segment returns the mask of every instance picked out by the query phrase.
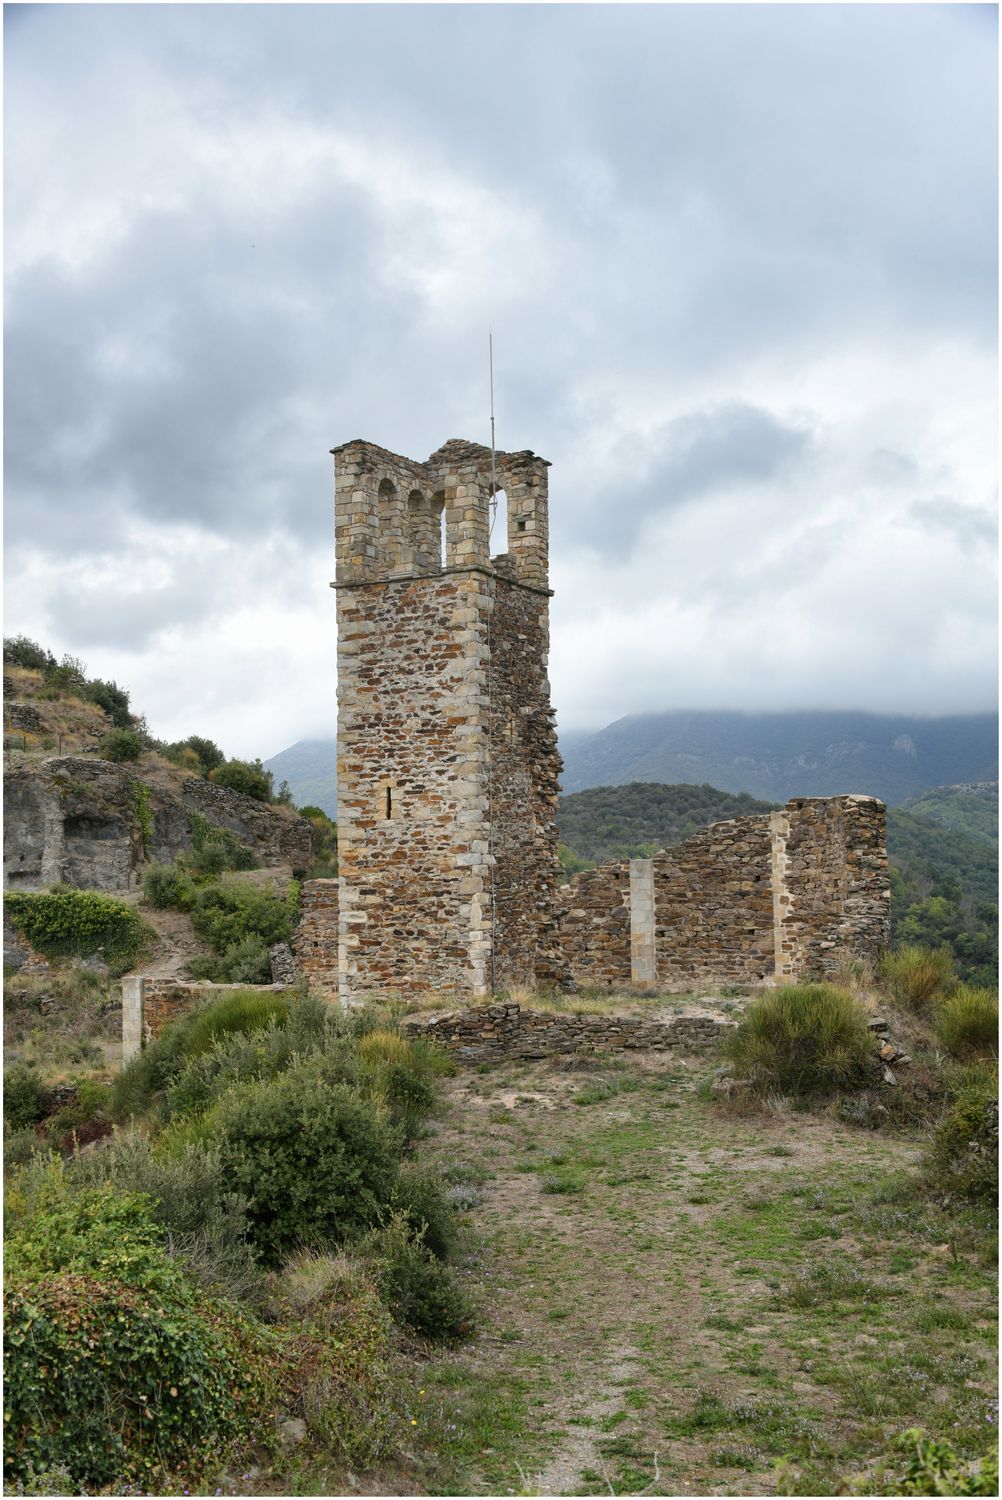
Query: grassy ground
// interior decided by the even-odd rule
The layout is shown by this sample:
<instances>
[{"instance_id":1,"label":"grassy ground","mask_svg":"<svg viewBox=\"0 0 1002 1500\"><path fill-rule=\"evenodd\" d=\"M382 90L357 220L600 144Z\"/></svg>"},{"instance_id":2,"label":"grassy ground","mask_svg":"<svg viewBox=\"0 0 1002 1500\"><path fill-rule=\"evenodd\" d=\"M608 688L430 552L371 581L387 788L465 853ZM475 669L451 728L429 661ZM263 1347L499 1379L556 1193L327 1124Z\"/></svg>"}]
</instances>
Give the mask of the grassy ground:
<instances>
[{"instance_id":1,"label":"grassy ground","mask_svg":"<svg viewBox=\"0 0 1002 1500\"><path fill-rule=\"evenodd\" d=\"M920 1425L970 1458L988 1451L994 1441L996 1300L986 1226L974 1214L945 1213L909 1187L919 1139L862 1132L822 1116L777 1113L750 1119L728 1117L708 1095L709 1064L634 1060L573 1072L542 1062L459 1076L451 1085L453 1111L426 1149L444 1165L484 1247L475 1268L487 1315L472 1346L415 1368L413 1465L397 1487L422 1493L684 1494L833 1493L847 1475L869 1471L901 1430Z\"/></svg>"}]
</instances>

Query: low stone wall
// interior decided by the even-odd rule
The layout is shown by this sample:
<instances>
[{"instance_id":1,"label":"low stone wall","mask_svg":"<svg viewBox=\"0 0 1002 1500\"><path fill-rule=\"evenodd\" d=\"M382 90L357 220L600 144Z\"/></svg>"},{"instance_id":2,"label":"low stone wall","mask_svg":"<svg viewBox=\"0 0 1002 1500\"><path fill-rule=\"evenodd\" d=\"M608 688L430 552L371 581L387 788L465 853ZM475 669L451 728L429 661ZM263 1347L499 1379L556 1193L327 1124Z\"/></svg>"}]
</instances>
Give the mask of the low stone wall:
<instances>
[{"instance_id":1,"label":"low stone wall","mask_svg":"<svg viewBox=\"0 0 1002 1500\"><path fill-rule=\"evenodd\" d=\"M339 881L336 877L304 882L300 889L300 919L291 944L298 972L313 988L332 998L337 997L339 968L338 947Z\"/></svg>"},{"instance_id":2,"label":"low stone wall","mask_svg":"<svg viewBox=\"0 0 1002 1500\"><path fill-rule=\"evenodd\" d=\"M16 702L10 702L4 701L4 727L13 730L41 733L44 727L38 710L34 705Z\"/></svg>"},{"instance_id":3,"label":"low stone wall","mask_svg":"<svg viewBox=\"0 0 1002 1500\"><path fill-rule=\"evenodd\" d=\"M204 1000L221 998L227 994L248 989L248 985L234 984L216 984L206 981L187 981L129 976L123 982L123 1027L125 1023L125 1012L141 1006L142 1024L141 1034L145 1041L150 1041L181 1016L187 1013ZM283 993L286 987L277 983L269 986L254 986L255 991L263 993ZM132 1024L136 1034L140 1034L133 1015ZM136 987L141 982L141 993Z\"/></svg>"},{"instance_id":4,"label":"low stone wall","mask_svg":"<svg viewBox=\"0 0 1002 1500\"><path fill-rule=\"evenodd\" d=\"M698 1051L713 1047L735 1023L707 1016L683 1016L667 1021L654 1021L644 1018L571 1013L549 1013L527 1010L509 1003L473 1008L440 1016L411 1016L402 1023L408 1034L427 1036L451 1051L460 1062L471 1064L514 1058L531 1059L583 1051L663 1050Z\"/></svg>"}]
</instances>

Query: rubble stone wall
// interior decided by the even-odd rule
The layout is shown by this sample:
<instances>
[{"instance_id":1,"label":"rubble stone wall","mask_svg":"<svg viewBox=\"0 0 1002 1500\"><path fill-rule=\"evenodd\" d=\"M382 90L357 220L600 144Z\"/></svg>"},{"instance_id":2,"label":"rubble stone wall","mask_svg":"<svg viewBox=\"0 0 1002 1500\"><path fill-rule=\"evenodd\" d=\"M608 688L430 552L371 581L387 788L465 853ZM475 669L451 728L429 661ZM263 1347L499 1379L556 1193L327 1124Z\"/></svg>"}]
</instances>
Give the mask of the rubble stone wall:
<instances>
[{"instance_id":1,"label":"rubble stone wall","mask_svg":"<svg viewBox=\"0 0 1002 1500\"><path fill-rule=\"evenodd\" d=\"M413 1016L402 1023L409 1034L428 1036L452 1052L458 1061L469 1064L515 1058L534 1058L584 1051L663 1050L696 1051L714 1047L734 1023L707 1016L683 1016L667 1021L651 1021L643 1018L567 1013L553 1014L523 1009L516 1004L500 1004L474 1008L438 1017Z\"/></svg>"},{"instance_id":2,"label":"rubble stone wall","mask_svg":"<svg viewBox=\"0 0 1002 1500\"><path fill-rule=\"evenodd\" d=\"M562 958L569 977L580 984L618 986L629 983L631 975L631 938L629 865L611 862L590 871L581 872L557 890L558 926Z\"/></svg>"},{"instance_id":3,"label":"rubble stone wall","mask_svg":"<svg viewBox=\"0 0 1002 1500\"><path fill-rule=\"evenodd\" d=\"M844 952L876 960L889 942L890 907L883 804L873 797L849 796L836 798L794 799L780 812L719 822L653 859L655 914L655 968L657 983L668 991L715 985L757 986L825 976ZM628 866L611 863L576 876L558 891L560 951L568 974L575 983L620 986L636 979L631 963L631 934L647 913L631 913Z\"/></svg>"},{"instance_id":4,"label":"rubble stone wall","mask_svg":"<svg viewBox=\"0 0 1002 1500\"><path fill-rule=\"evenodd\" d=\"M338 939L339 881L336 877L304 882L300 889L300 919L291 943L297 973L308 981L309 986L331 998L338 994Z\"/></svg>"}]
</instances>

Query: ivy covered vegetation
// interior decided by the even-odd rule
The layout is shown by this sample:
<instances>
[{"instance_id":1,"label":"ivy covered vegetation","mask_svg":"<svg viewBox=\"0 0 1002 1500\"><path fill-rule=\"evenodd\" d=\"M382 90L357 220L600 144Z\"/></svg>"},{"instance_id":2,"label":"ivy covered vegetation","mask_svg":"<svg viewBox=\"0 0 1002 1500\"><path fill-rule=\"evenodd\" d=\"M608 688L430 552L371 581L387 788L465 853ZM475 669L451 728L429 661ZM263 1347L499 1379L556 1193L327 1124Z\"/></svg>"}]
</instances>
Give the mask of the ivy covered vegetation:
<instances>
[{"instance_id":1,"label":"ivy covered vegetation","mask_svg":"<svg viewBox=\"0 0 1002 1500\"><path fill-rule=\"evenodd\" d=\"M348 1018L316 999L251 992L200 1008L163 1033L117 1078L109 1106L118 1128L87 1152L63 1158L41 1150L6 1172L5 1473L9 1485L37 1486L39 1475L62 1476L65 1492L140 1485L149 1492L206 1482L237 1454L277 1448L282 1416L296 1417L327 1451L346 1464L374 1461L401 1439L391 1354L396 1333L449 1344L472 1328L473 1310L452 1266L460 1229L443 1180L415 1164L413 1148L438 1105L437 1079L452 1065L432 1044L408 1041L375 1012Z\"/></svg>"},{"instance_id":2,"label":"ivy covered vegetation","mask_svg":"<svg viewBox=\"0 0 1002 1500\"><path fill-rule=\"evenodd\" d=\"M5 896L5 907L11 920L35 949L49 958L100 955L114 973L123 973L135 963L148 932L139 914L127 903L110 896L66 886L56 886L46 893L9 892Z\"/></svg>"}]
</instances>

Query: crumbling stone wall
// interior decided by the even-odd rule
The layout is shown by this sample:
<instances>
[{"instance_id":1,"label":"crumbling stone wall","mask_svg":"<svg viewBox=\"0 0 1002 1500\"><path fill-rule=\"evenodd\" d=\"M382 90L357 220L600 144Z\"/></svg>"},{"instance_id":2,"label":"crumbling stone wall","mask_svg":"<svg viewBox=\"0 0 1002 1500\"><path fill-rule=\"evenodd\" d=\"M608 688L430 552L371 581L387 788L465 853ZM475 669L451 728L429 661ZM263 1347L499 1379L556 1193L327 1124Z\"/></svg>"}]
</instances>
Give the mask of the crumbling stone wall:
<instances>
[{"instance_id":1,"label":"crumbling stone wall","mask_svg":"<svg viewBox=\"0 0 1002 1500\"><path fill-rule=\"evenodd\" d=\"M201 813L212 825L229 829L252 850L263 865L290 864L294 875L300 875L308 869L312 859L312 837L307 820L272 807L254 798L198 777L184 778L176 798L187 811Z\"/></svg>"},{"instance_id":2,"label":"crumbling stone wall","mask_svg":"<svg viewBox=\"0 0 1002 1500\"><path fill-rule=\"evenodd\" d=\"M44 727L37 707L31 704L9 701L5 701L3 706L4 720L4 727L11 730L27 731L33 733L41 733Z\"/></svg>"},{"instance_id":3,"label":"crumbling stone wall","mask_svg":"<svg viewBox=\"0 0 1002 1500\"><path fill-rule=\"evenodd\" d=\"M523 1009L515 1004L496 1004L435 1017L415 1016L404 1019L403 1026L410 1035L425 1035L446 1048L461 1062L469 1065L513 1058L530 1059L581 1051L660 1050L699 1051L716 1045L734 1022L709 1016L683 1016L667 1021L651 1021L644 1018L567 1013L547 1013Z\"/></svg>"},{"instance_id":4,"label":"crumbling stone wall","mask_svg":"<svg viewBox=\"0 0 1002 1500\"><path fill-rule=\"evenodd\" d=\"M546 677L548 634L546 463L531 453L497 454L497 482L508 498L508 552L490 559L490 452L476 445L453 441L421 465L362 441L335 449L338 624L339 946L340 996L346 1004L373 990L482 996L497 984L532 981L539 957L553 947L552 897L557 875L555 811L559 762Z\"/></svg>"},{"instance_id":5,"label":"crumbling stone wall","mask_svg":"<svg viewBox=\"0 0 1002 1500\"><path fill-rule=\"evenodd\" d=\"M721 821L653 859L656 982L668 990L681 990L710 985L759 985L825 976L843 952L876 959L889 942L890 920L884 805L873 797L847 796L835 798L793 799L782 812ZM559 891L559 947L566 973L576 983L618 986L636 980L631 959L631 933L639 928L641 913L631 910L627 866L611 863L576 876Z\"/></svg>"},{"instance_id":6,"label":"crumbling stone wall","mask_svg":"<svg viewBox=\"0 0 1002 1500\"><path fill-rule=\"evenodd\" d=\"M579 873L556 891L560 950L567 976L582 984L615 986L629 983L631 975L631 920L628 864L610 862L592 870Z\"/></svg>"},{"instance_id":7,"label":"crumbling stone wall","mask_svg":"<svg viewBox=\"0 0 1002 1500\"><path fill-rule=\"evenodd\" d=\"M305 882L300 887L300 918L291 945L298 974L306 979L310 987L331 998L338 995L338 939L339 881L336 877Z\"/></svg>"},{"instance_id":8,"label":"crumbling stone wall","mask_svg":"<svg viewBox=\"0 0 1002 1500\"><path fill-rule=\"evenodd\" d=\"M228 994L244 990L248 986L236 984L216 984L206 981L185 981L174 979L133 976L123 981L123 1028L130 996L125 993L127 987L135 991L137 979L141 978L138 998L142 1013L140 1018L142 1038L147 1042L153 1040L168 1026L206 1000L218 999ZM286 987L281 984L254 987L262 993L282 993ZM137 1026L134 1034L140 1034Z\"/></svg>"},{"instance_id":9,"label":"crumbling stone wall","mask_svg":"<svg viewBox=\"0 0 1002 1500\"><path fill-rule=\"evenodd\" d=\"M717 822L672 850L661 851L654 858L656 972L658 981L678 990L706 984L760 984L772 975L774 963L773 901L770 874L771 842L768 814Z\"/></svg>"}]
</instances>

